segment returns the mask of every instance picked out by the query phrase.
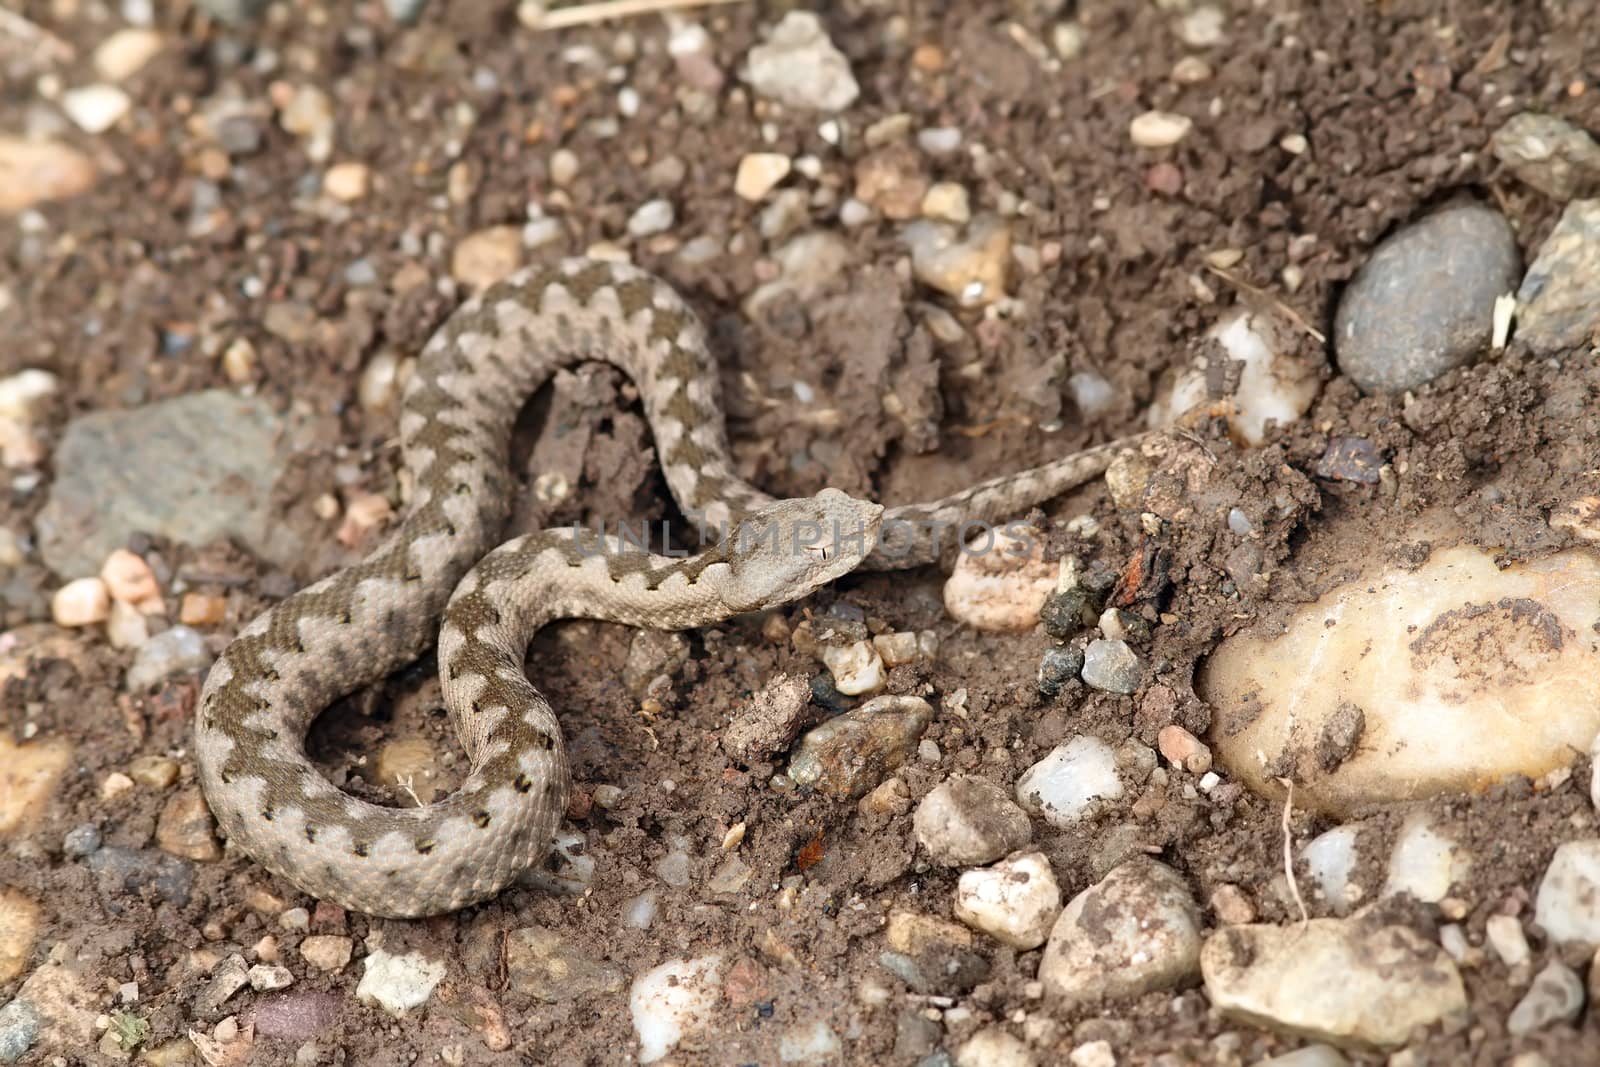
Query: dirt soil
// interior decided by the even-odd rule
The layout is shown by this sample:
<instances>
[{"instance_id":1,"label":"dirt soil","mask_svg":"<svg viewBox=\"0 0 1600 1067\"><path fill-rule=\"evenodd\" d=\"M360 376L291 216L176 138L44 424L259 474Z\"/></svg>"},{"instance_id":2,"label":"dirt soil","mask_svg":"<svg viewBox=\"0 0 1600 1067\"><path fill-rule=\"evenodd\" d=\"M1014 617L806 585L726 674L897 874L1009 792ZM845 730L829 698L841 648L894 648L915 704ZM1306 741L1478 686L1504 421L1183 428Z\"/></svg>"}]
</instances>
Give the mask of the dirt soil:
<instances>
[{"instance_id":1,"label":"dirt soil","mask_svg":"<svg viewBox=\"0 0 1600 1067\"><path fill-rule=\"evenodd\" d=\"M1388 231L1463 193L1501 207L1529 259L1560 209L1499 172L1485 144L1509 114L1536 108L1600 129L1591 9L1569 3L1259 0L1226 4L1225 42L1194 49L1174 32L1183 1L1107 0L1079 11L1053 0L826 4L825 22L862 86L841 148L819 134L821 116L772 108L734 76L786 3L739 3L698 12L726 81L708 113L689 114L661 18L537 34L518 25L510 3L435 3L413 28L395 25L378 4L279 4L253 29L229 32L181 4L157 5L165 49L127 85L135 108L116 129L77 142L109 171L77 201L40 208L46 230L1 226L0 375L43 366L64 382L47 438L77 413L131 407L230 382L218 354L238 336L256 346L248 388L315 416L276 494L286 520L314 531L304 560L278 568L229 545L136 544L166 574L202 574L229 603L217 643L297 584L358 556L315 509L324 494L399 493L395 413L358 404L360 370L379 351L414 352L460 299L448 286L451 248L475 230L525 223L530 202L560 223L538 260L613 242L678 287L711 324L742 471L774 495L808 494L828 484L892 503L924 498L1139 430L1160 384L1202 347L1205 330L1258 289L1327 334L1340 288ZM109 899L60 845L73 826L94 822L113 845L150 845L167 794L141 788L108 803L98 784L142 756L184 754L196 682L185 678L147 697L121 691L128 654L81 630L4 693L7 730L71 739L72 767L29 831L0 853L0 880L44 905L28 974L57 942L87 945L102 1011L133 980L153 1048L215 1024L192 1010L206 962L274 936L300 990L337 993L335 1018L317 1034L319 1063L616 1064L636 1058L625 990L548 1004L507 984L509 932L543 925L631 977L673 956L718 951L740 968L711 1037L669 1063L777 1064L779 1034L817 1018L843 1036L847 1064L914 1063L895 1041L908 1013L941 1016L944 1049L994 1020L1037 1019L1051 1063L1085 1040L1106 1037L1121 1063L1247 1064L1297 1043L1217 1016L1198 989L1067 1011L1029 994L1040 955L984 945L990 976L953 1006L911 996L879 966L884 918L894 907L947 916L956 876L919 856L909 819L768 785L783 763L739 765L717 744L721 729L774 672L825 673L774 626L741 620L692 635L690 660L648 707L620 681L634 632L596 623L548 628L530 650L530 677L561 712L581 798L616 784L624 799L570 819L599 867L580 898L520 887L460 914L409 925L319 909L310 932L352 936L358 961L332 975L302 965L272 908L314 905L240 855L200 864L186 906L148 892ZM841 602L898 630L935 630L938 661L896 671L892 689L931 695L936 762L916 757L898 771L913 802L952 772L980 770L1004 786L1072 732L1150 745L1170 721L1204 735L1211 714L1191 688L1196 666L1225 633L1313 598L1375 557L1411 559L1388 534L1423 513L1453 513L1469 539L1517 559L1566 544L1544 521L1551 504L1587 492L1600 459L1586 410L1600 380L1592 358L1531 359L1512 349L1403 398L1363 397L1306 332L1299 351L1328 369L1309 417L1257 450L1236 450L1215 425L1195 430L1218 461L1211 477L1251 513L1273 514L1254 584L1234 581L1223 508L1166 524L1158 542L1097 483L1043 509L1054 547L1120 574L1135 556L1160 557L1165 580L1144 587L1153 680L1131 698L1070 685L1046 699L1035 683L1048 635L982 635L948 618L938 570L854 578L781 616L790 627ZM987 152L911 157L924 177L960 183L982 209L1016 198L1007 227L1039 260L1015 273L1006 314L963 309L913 280L895 221L838 222L873 123L903 112L914 130L953 125ZM1281 805L1233 787L1202 797L1177 773L1159 798L1130 795L1076 834L1036 831L1069 898L1134 850L1181 870L1202 903L1223 883L1245 888L1263 922L1294 922L1294 906L1269 888L1282 871ZM622 378L601 372L533 404L522 437L530 481L553 446L540 416L562 419L571 495L522 507L520 522L674 517L637 404ZM247 168L221 162L225 213L200 237L189 231L193 183L218 163L193 123L197 105L227 83L269 110L279 82L321 87L335 103L335 161L368 164L373 187L350 206L320 208L306 144L269 119ZM1475 861L1459 919L1476 944L1490 915L1524 907L1554 849L1589 810L1576 783L1546 793L1515 783L1430 805L1470 829ZM742 304L776 269L754 205L732 192L740 157L753 150L821 160L808 225L846 235L852 260L814 299ZM372 796L405 798L362 781L369 753L400 737L454 752L429 660L323 716L310 746L325 773ZM1532 1049L1559 1065L1600 1060L1595 1019L1513 1040L1504 1021L1522 992L1495 959L1464 969L1473 1021L1414 1043L1408 1064L1499 1064ZM121 19L88 0L20 5L77 53L6 84L0 129L21 129L45 79L92 81L88 55ZM361 957L377 939L448 963L431 1004L398 1023L354 999ZM663 894L648 933L618 924L677 834L691 841L695 877ZM1316 469L1334 435L1367 438L1399 474L1393 485L1321 479ZM1129 120L1154 107L1194 117L1196 129L1173 149L1133 148ZM751 880L731 896L707 889L727 829L742 821ZM25 563L35 593L6 602L6 626L46 619L55 577ZM1076 372L1102 374L1116 390L1110 406L1086 421L1065 386ZM310 307L316 325L293 342L262 325L266 307L284 301ZM0 525L27 532L49 488L0 493ZM670 229L638 240L626 232L634 208L659 196L677 208ZM1082 55L1046 65L1054 24L1077 16L1088 34ZM250 1064L295 1063L296 1043L257 1038ZM105 1061L93 1048L31 1051L26 1063ZM1173 64L1194 53L1214 67L1208 81L1178 84ZM582 166L564 189L551 180L551 154L565 146ZM1439 908L1394 906L1398 918L1436 936ZM678 254L696 235L716 236L725 251L698 262ZM906 419L884 419L880 395L891 386L913 403ZM270 994L244 990L228 1006L243 1024ZM638 111L608 136L623 87L636 91ZM1084 513L1101 523L1088 543L1061 528ZM1333 824L1297 812L1296 845ZM1406 812L1376 809L1368 824L1392 835ZM1207 269L1208 254L1240 250L1225 277ZM894 990L881 1007L857 995L866 982ZM347 267L367 262L378 284L352 284ZM816 390L810 405L788 400L795 379ZM1557 953L1536 939L1536 966Z\"/></svg>"}]
</instances>

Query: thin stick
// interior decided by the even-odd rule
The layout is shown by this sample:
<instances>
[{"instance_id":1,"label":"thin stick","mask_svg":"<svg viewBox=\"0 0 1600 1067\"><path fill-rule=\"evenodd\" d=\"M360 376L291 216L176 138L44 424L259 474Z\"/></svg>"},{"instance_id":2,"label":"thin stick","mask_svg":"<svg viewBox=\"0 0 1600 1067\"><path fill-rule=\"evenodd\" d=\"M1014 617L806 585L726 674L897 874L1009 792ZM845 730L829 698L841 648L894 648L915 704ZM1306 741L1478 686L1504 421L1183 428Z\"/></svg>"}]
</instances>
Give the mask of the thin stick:
<instances>
[{"instance_id":1,"label":"thin stick","mask_svg":"<svg viewBox=\"0 0 1600 1067\"><path fill-rule=\"evenodd\" d=\"M1289 318L1301 329L1316 340L1320 344L1326 344L1326 336L1310 324L1301 314L1280 299L1265 290L1246 282L1227 270L1207 264L1205 268L1231 284L1273 304L1276 308Z\"/></svg>"},{"instance_id":2,"label":"thin stick","mask_svg":"<svg viewBox=\"0 0 1600 1067\"><path fill-rule=\"evenodd\" d=\"M71 60L75 54L73 48L67 43L8 7L0 6L0 32L42 47L54 54L50 58L66 61Z\"/></svg>"},{"instance_id":3,"label":"thin stick","mask_svg":"<svg viewBox=\"0 0 1600 1067\"><path fill-rule=\"evenodd\" d=\"M1301 916L1302 927L1309 923L1309 914L1301 895L1293 869L1291 823L1293 792L1294 785L1292 779L1281 777L1276 780L1285 787L1287 792L1281 820L1284 868L1290 890Z\"/></svg>"},{"instance_id":4,"label":"thin stick","mask_svg":"<svg viewBox=\"0 0 1600 1067\"><path fill-rule=\"evenodd\" d=\"M597 0L593 2L545 12L525 21L527 28L537 30L550 30L639 15L704 6L741 2L741 0Z\"/></svg>"}]
</instances>

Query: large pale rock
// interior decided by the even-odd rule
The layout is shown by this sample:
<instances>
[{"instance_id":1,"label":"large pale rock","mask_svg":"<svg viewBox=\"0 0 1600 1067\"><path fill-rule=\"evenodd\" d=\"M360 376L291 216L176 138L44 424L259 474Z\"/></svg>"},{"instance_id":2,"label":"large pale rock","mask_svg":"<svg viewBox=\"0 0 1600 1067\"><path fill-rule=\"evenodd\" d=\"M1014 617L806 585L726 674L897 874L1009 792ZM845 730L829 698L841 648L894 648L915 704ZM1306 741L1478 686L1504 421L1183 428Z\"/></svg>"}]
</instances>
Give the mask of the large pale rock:
<instances>
[{"instance_id":1,"label":"large pale rock","mask_svg":"<svg viewBox=\"0 0 1600 1067\"><path fill-rule=\"evenodd\" d=\"M1256 790L1277 797L1281 775L1294 779L1296 803L1339 816L1356 803L1408 800L1487 786L1515 773L1535 777L1571 764L1600 730L1600 635L1592 628L1600 592L1600 556L1578 548L1500 570L1492 555L1471 546L1440 549L1413 572L1395 568L1359 577L1295 612L1282 627L1248 628L1225 640L1200 669L1197 689L1215 711L1211 740L1221 764Z\"/></svg>"},{"instance_id":2,"label":"large pale rock","mask_svg":"<svg viewBox=\"0 0 1600 1067\"><path fill-rule=\"evenodd\" d=\"M1466 994L1458 971L1442 950L1407 927L1381 925L1367 920L1326 918L1289 926L1253 925L1224 927L1208 939L1199 959L1211 1004L1234 1019L1350 1048L1392 1049L1405 1045L1418 1030L1467 1011Z\"/></svg>"}]
</instances>

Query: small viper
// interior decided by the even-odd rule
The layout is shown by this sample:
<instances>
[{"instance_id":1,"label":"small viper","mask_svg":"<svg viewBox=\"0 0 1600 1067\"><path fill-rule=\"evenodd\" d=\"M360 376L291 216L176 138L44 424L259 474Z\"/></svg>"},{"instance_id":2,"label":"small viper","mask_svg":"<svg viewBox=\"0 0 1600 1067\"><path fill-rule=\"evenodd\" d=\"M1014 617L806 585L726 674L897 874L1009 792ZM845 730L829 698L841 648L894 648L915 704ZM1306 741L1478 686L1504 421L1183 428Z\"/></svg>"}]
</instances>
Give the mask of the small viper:
<instances>
[{"instance_id":1,"label":"small viper","mask_svg":"<svg viewBox=\"0 0 1600 1067\"><path fill-rule=\"evenodd\" d=\"M735 476L729 459L716 370L700 320L670 286L631 265L576 259L515 274L462 305L427 343L405 392L400 423L404 466L414 484L403 521L370 556L291 595L251 622L224 651L206 680L195 719L195 755L204 792L227 837L268 869L315 897L378 916L415 917L447 912L492 897L546 853L568 802L569 776L558 718L523 673L527 646L540 627L557 618L585 617L663 629L691 628L794 601L853 569L895 569L933 562L963 522L989 522L1030 507L1104 472L1115 445L1102 446L926 504L885 509L829 488L810 499L776 501ZM545 529L494 547L509 513L513 482L509 458L511 428L521 406L559 367L600 360L621 368L637 384L671 491L685 514L723 536L699 555L667 557L578 529ZM420 656L436 628L443 698L471 765L460 789L436 803L403 809L375 805L346 794L320 775L303 752L304 731L323 708Z\"/></svg>"}]
</instances>

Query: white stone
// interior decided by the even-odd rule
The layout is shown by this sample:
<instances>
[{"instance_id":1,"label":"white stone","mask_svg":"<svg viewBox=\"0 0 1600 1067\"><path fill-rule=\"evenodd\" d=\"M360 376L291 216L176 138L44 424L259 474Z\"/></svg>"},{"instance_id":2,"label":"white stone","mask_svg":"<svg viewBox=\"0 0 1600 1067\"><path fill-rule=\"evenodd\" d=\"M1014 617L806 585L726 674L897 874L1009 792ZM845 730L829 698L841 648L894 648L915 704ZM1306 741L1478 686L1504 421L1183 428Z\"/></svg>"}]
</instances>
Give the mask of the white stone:
<instances>
[{"instance_id":1,"label":"white stone","mask_svg":"<svg viewBox=\"0 0 1600 1067\"><path fill-rule=\"evenodd\" d=\"M66 584L56 591L51 600L52 616L57 625L65 627L82 627L105 621L109 616L111 601L110 595L103 580L98 577L77 579Z\"/></svg>"},{"instance_id":2,"label":"white stone","mask_svg":"<svg viewBox=\"0 0 1600 1067\"><path fill-rule=\"evenodd\" d=\"M1550 939L1562 943L1577 942L1592 947L1600 945L1600 839L1589 838L1564 843L1557 848L1541 880L1536 898L1535 921Z\"/></svg>"},{"instance_id":3,"label":"white stone","mask_svg":"<svg viewBox=\"0 0 1600 1067\"><path fill-rule=\"evenodd\" d=\"M1053 826L1064 829L1069 828L1090 811L1097 800L1117 800L1123 795L1124 787L1117 770L1115 753L1107 744L1090 735L1080 735L1058 746L1023 774L1016 784L1016 797L1025 809L1038 813Z\"/></svg>"},{"instance_id":4,"label":"white stone","mask_svg":"<svg viewBox=\"0 0 1600 1067\"><path fill-rule=\"evenodd\" d=\"M95 49L93 59L96 70L101 76L111 82L121 81L140 71L162 49L163 41L162 35L152 30L132 27L116 31Z\"/></svg>"},{"instance_id":5,"label":"white stone","mask_svg":"<svg viewBox=\"0 0 1600 1067\"><path fill-rule=\"evenodd\" d=\"M1208 939L1200 956L1206 991L1213 1007L1234 1020L1316 1040L1391 1049L1406 1045L1423 1027L1466 1016L1466 994L1455 964L1435 945L1403 926L1383 926L1369 920L1325 918L1283 926L1245 925L1223 927Z\"/></svg>"},{"instance_id":6,"label":"white stone","mask_svg":"<svg viewBox=\"0 0 1600 1067\"><path fill-rule=\"evenodd\" d=\"M60 99L61 106L71 120L88 134L100 134L110 129L131 109L132 101L126 92L115 86L107 84L93 84L69 90L63 93Z\"/></svg>"},{"instance_id":7,"label":"white stone","mask_svg":"<svg viewBox=\"0 0 1600 1067\"><path fill-rule=\"evenodd\" d=\"M1486 939L1497 955L1507 967L1515 967L1529 960L1531 951L1520 921L1514 916L1500 914L1489 917L1486 923Z\"/></svg>"},{"instance_id":8,"label":"white stone","mask_svg":"<svg viewBox=\"0 0 1600 1067\"><path fill-rule=\"evenodd\" d=\"M990 632L1023 632L1036 626L1045 599L1054 592L1060 568L1058 563L1044 559L1044 538L1035 530L1023 526L993 529L969 541L958 556L943 591L944 604L951 617L969 627Z\"/></svg>"},{"instance_id":9,"label":"white stone","mask_svg":"<svg viewBox=\"0 0 1600 1067\"><path fill-rule=\"evenodd\" d=\"M779 1040L779 1057L782 1062L822 1067L836 1063L842 1052L842 1044L836 1032L825 1022L819 1019L808 1023L799 1024L784 1031Z\"/></svg>"},{"instance_id":10,"label":"white stone","mask_svg":"<svg viewBox=\"0 0 1600 1067\"><path fill-rule=\"evenodd\" d=\"M364 1003L376 1006L394 1018L402 1018L410 1011L425 1004L446 973L445 962L430 959L419 952L392 955L382 948L374 948L363 960L364 972L356 991L357 998Z\"/></svg>"},{"instance_id":11,"label":"white stone","mask_svg":"<svg viewBox=\"0 0 1600 1067\"><path fill-rule=\"evenodd\" d=\"M1140 114L1131 121L1129 129L1130 138L1136 146L1154 148L1172 147L1185 138L1193 128L1192 120L1183 115L1157 110L1152 110Z\"/></svg>"},{"instance_id":12,"label":"white stone","mask_svg":"<svg viewBox=\"0 0 1600 1067\"><path fill-rule=\"evenodd\" d=\"M1327 1044L1313 1044L1281 1055L1258 1061L1253 1067L1348 1067L1350 1061L1337 1049Z\"/></svg>"},{"instance_id":13,"label":"white stone","mask_svg":"<svg viewBox=\"0 0 1600 1067\"><path fill-rule=\"evenodd\" d=\"M750 153L741 158L734 181L734 191L740 198L751 201L760 201L791 172L792 162L788 156L780 153Z\"/></svg>"},{"instance_id":14,"label":"white stone","mask_svg":"<svg viewBox=\"0 0 1600 1067\"><path fill-rule=\"evenodd\" d=\"M956 866L990 863L1027 844L1031 837L1031 824L1027 815L996 785L987 778L959 774L937 785L919 802L913 820L913 829L918 841L937 864Z\"/></svg>"},{"instance_id":15,"label":"white stone","mask_svg":"<svg viewBox=\"0 0 1600 1067\"><path fill-rule=\"evenodd\" d=\"M1114 1052L1109 1041L1101 1039L1084 1043L1076 1047L1069 1053L1068 1060L1071 1067L1116 1067L1117 1062Z\"/></svg>"},{"instance_id":16,"label":"white stone","mask_svg":"<svg viewBox=\"0 0 1600 1067\"><path fill-rule=\"evenodd\" d=\"M913 221L901 230L901 239L910 252L913 276L920 282L955 298L961 306L974 307L993 303L1006 297L1012 246L1011 232L1004 220L987 214L976 219L963 231L954 225L929 219Z\"/></svg>"},{"instance_id":17,"label":"white stone","mask_svg":"<svg viewBox=\"0 0 1600 1067\"><path fill-rule=\"evenodd\" d=\"M938 182L930 186L924 196L920 208L922 215L928 218L963 224L970 220L971 212L967 190L961 184L954 182Z\"/></svg>"},{"instance_id":18,"label":"white stone","mask_svg":"<svg viewBox=\"0 0 1600 1067\"><path fill-rule=\"evenodd\" d=\"M112 647L120 649L130 649L140 647L149 639L149 628L146 616L136 608L124 601L113 599L107 621L106 636Z\"/></svg>"},{"instance_id":19,"label":"white stone","mask_svg":"<svg viewBox=\"0 0 1600 1067\"><path fill-rule=\"evenodd\" d=\"M1600 731L1600 635L1591 627L1600 593L1600 557L1588 549L1571 549L1501 569L1493 553L1468 545L1436 549L1421 567L1376 569L1330 591L1265 632L1247 627L1223 641L1198 672L1196 691L1216 711L1211 738L1218 763L1258 792L1280 797L1279 775L1294 779L1296 804L1338 816L1355 804L1411 800L1486 787L1516 773L1535 779L1572 763ZM1415 535L1439 544L1444 537L1421 525L1392 539L1403 544Z\"/></svg>"},{"instance_id":20,"label":"white stone","mask_svg":"<svg viewBox=\"0 0 1600 1067\"><path fill-rule=\"evenodd\" d=\"M25 423L33 420L37 415L42 403L59 392L59 380L55 374L41 369L29 368L0 379L0 417L8 417Z\"/></svg>"},{"instance_id":21,"label":"white stone","mask_svg":"<svg viewBox=\"0 0 1600 1067\"><path fill-rule=\"evenodd\" d=\"M1437 903L1447 895L1452 885L1464 882L1470 866L1470 858L1466 850L1450 838L1438 832L1430 823L1425 813L1417 812L1407 818L1397 839L1389 861L1387 882L1383 892L1386 897L1406 893L1422 903Z\"/></svg>"},{"instance_id":22,"label":"white stone","mask_svg":"<svg viewBox=\"0 0 1600 1067\"><path fill-rule=\"evenodd\" d=\"M1302 857L1311 876L1321 893L1323 900L1336 915L1346 915L1363 894L1358 886L1349 881L1356 867L1358 828L1352 825L1344 825L1328 830L1307 844L1302 851Z\"/></svg>"},{"instance_id":23,"label":"white stone","mask_svg":"<svg viewBox=\"0 0 1600 1067\"><path fill-rule=\"evenodd\" d=\"M722 961L720 956L712 955L689 960L670 960L639 976L630 987L629 1004L633 1024L640 1041L639 1062L652 1063L664 1057L685 1037L710 1028L717 1022Z\"/></svg>"},{"instance_id":24,"label":"white stone","mask_svg":"<svg viewBox=\"0 0 1600 1067\"><path fill-rule=\"evenodd\" d=\"M819 651L820 657L833 676L835 686L841 694L852 696L878 691L885 683L883 662L874 646L868 642L860 641L847 646L824 646Z\"/></svg>"},{"instance_id":25,"label":"white stone","mask_svg":"<svg viewBox=\"0 0 1600 1067\"><path fill-rule=\"evenodd\" d=\"M1274 316L1245 310L1220 321L1208 333L1230 360L1243 364L1235 393L1212 404L1208 394L1206 357L1200 357L1162 392L1148 410L1147 423L1157 429L1180 424L1188 418L1217 416L1226 420L1232 436L1249 447L1259 447L1266 439L1268 421L1282 427L1295 423L1306 413L1319 391L1320 379L1316 365L1294 357L1294 339L1286 324Z\"/></svg>"},{"instance_id":26,"label":"white stone","mask_svg":"<svg viewBox=\"0 0 1600 1067\"><path fill-rule=\"evenodd\" d=\"M351 202L361 199L367 194L370 181L370 170L365 164L358 162L343 162L330 167L323 176L322 185L324 192L334 199L345 202Z\"/></svg>"},{"instance_id":27,"label":"white stone","mask_svg":"<svg viewBox=\"0 0 1600 1067\"><path fill-rule=\"evenodd\" d=\"M958 882L954 910L955 918L1013 947L1028 951L1044 944L1062 908L1060 891L1048 860L1041 852L1029 852L1010 857L989 868L970 870L962 874Z\"/></svg>"},{"instance_id":28,"label":"white stone","mask_svg":"<svg viewBox=\"0 0 1600 1067\"><path fill-rule=\"evenodd\" d=\"M1176 988L1191 982L1197 973L1201 944L1201 914L1182 876L1165 865L1143 858L1124 863L1070 901L1051 931L1037 974L1046 992L1072 1004L1138 996L1154 990Z\"/></svg>"},{"instance_id":29,"label":"white stone","mask_svg":"<svg viewBox=\"0 0 1600 1067\"><path fill-rule=\"evenodd\" d=\"M1035 1067L1037 1060L1026 1044L1006 1031L997 1027L991 1027L979 1031L962 1044L955 1054L955 1067Z\"/></svg>"},{"instance_id":30,"label":"white stone","mask_svg":"<svg viewBox=\"0 0 1600 1067\"><path fill-rule=\"evenodd\" d=\"M622 922L625 927L641 930L648 930L653 923L657 912L659 895L654 889L643 892L629 899L623 906Z\"/></svg>"},{"instance_id":31,"label":"white stone","mask_svg":"<svg viewBox=\"0 0 1600 1067\"><path fill-rule=\"evenodd\" d=\"M748 56L746 76L757 94L794 108L836 112L848 107L856 100L859 90L846 57L831 41L817 16L809 12L789 11L771 31L765 43L753 47Z\"/></svg>"},{"instance_id":32,"label":"white stone","mask_svg":"<svg viewBox=\"0 0 1600 1067\"><path fill-rule=\"evenodd\" d=\"M664 232L672 226L676 219L674 206L669 200L657 198L641 205L629 218L627 228L629 235L637 238L655 235Z\"/></svg>"}]
</instances>

